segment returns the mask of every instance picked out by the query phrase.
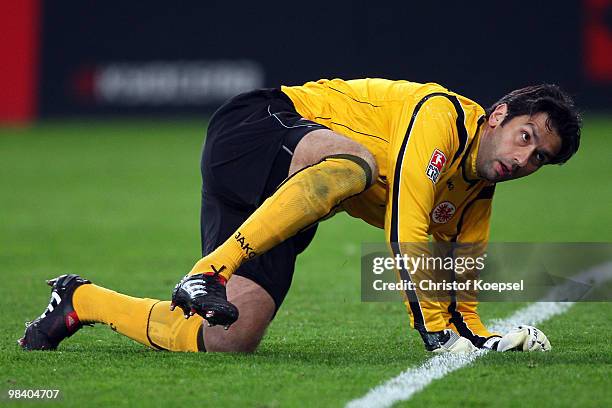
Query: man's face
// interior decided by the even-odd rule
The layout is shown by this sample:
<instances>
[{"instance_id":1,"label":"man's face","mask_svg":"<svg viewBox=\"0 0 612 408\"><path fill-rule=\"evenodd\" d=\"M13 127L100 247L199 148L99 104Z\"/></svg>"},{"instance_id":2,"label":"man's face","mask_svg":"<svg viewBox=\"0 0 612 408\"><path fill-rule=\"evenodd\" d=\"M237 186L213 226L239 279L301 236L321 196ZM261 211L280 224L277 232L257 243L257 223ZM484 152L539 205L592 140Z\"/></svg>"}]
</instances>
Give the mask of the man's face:
<instances>
[{"instance_id":1,"label":"man's face","mask_svg":"<svg viewBox=\"0 0 612 408\"><path fill-rule=\"evenodd\" d=\"M507 112L507 105L503 104L497 107L490 116L482 135L476 162L476 169L479 176L491 182L501 182L526 176L534 172L554 158L561 148L561 139L555 130L547 126L548 114L539 112L533 115L516 116L501 126Z\"/></svg>"}]
</instances>

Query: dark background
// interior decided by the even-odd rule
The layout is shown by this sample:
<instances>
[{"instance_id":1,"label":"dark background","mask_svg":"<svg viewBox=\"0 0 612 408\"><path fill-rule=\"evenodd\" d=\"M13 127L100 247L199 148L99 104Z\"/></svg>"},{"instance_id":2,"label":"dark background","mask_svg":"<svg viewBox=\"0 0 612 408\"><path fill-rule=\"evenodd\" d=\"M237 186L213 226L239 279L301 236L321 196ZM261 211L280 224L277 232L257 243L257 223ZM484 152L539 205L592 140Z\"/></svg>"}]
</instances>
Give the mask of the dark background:
<instances>
[{"instance_id":1,"label":"dark background","mask_svg":"<svg viewBox=\"0 0 612 408\"><path fill-rule=\"evenodd\" d=\"M193 0L174 2L151 0L145 2L64 0L43 2L38 112L41 117L108 114L208 114L228 96L223 93L191 100L182 98L104 101L96 92L98 74L108 65L125 64L141 67L153 62L173 65L187 63L212 64L228 62L256 67L261 75L254 85L271 87L301 83L322 78L343 78L380 77L425 82L437 82L486 106L508 91L525 85L542 82L558 83L574 96L583 110L609 111L612 107L612 2L606 0L560 1L383 2L344 2L322 1L296 2L225 2Z\"/></svg>"}]
</instances>

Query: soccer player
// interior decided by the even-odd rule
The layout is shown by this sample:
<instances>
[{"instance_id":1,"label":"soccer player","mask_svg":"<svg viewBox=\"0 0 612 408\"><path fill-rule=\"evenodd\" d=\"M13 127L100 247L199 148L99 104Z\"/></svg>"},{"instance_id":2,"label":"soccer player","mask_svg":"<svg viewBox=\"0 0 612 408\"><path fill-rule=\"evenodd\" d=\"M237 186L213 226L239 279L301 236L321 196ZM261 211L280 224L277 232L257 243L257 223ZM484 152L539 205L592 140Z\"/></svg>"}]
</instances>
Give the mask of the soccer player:
<instances>
[{"instance_id":1,"label":"soccer player","mask_svg":"<svg viewBox=\"0 0 612 408\"><path fill-rule=\"evenodd\" d=\"M296 258L313 240L318 222L342 210L384 230L394 256L403 252L399 243L435 241L486 244L495 184L534 173L545 164L563 164L579 149L580 119L571 98L555 85L539 85L511 91L486 111L478 104L439 85L377 79L344 80L336 79L310 82L305 85L253 91L231 99L211 117L201 163L203 181L201 223L203 257L175 287L171 302L130 297L95 285L75 275L64 275L51 281L53 295L45 313L28 326L20 344L26 349L52 349L85 324L100 322L152 348L179 351L228 351L249 352L255 350L290 288ZM406 291L405 298L412 326L421 334L426 350L438 352L464 352L482 348L497 350L549 350L551 345L542 331L524 325L504 335L489 332L478 317L476 300L432 301L416 291Z\"/></svg>"}]
</instances>

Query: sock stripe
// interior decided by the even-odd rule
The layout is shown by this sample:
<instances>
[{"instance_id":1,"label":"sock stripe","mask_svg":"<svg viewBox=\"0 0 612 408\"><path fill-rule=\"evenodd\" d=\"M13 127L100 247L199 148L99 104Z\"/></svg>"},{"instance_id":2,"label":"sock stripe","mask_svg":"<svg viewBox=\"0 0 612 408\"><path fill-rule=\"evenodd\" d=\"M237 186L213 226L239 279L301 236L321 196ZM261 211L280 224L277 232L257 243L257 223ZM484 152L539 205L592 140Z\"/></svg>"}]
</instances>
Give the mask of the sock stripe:
<instances>
[{"instance_id":1,"label":"sock stripe","mask_svg":"<svg viewBox=\"0 0 612 408\"><path fill-rule=\"evenodd\" d=\"M199 329L197 333L197 343L198 351L201 352L207 352L205 345L204 338L204 334L203 332L204 328L204 324L202 324Z\"/></svg>"},{"instance_id":2,"label":"sock stripe","mask_svg":"<svg viewBox=\"0 0 612 408\"><path fill-rule=\"evenodd\" d=\"M366 176L366 189L371 185L372 181L372 170L370 166L367 161L360 157L355 155L347 154L337 154L333 155L327 156L322 160L333 158L338 158L352 161L360 166L363 170Z\"/></svg>"},{"instance_id":3,"label":"sock stripe","mask_svg":"<svg viewBox=\"0 0 612 408\"><path fill-rule=\"evenodd\" d=\"M149 326L152 312L154 308L157 304L161 302L161 300L156 302L151 306L151 307L148 314L147 321L146 334L148 342L150 343L152 347L158 350L166 350L158 345L150 338L149 333Z\"/></svg>"}]
</instances>

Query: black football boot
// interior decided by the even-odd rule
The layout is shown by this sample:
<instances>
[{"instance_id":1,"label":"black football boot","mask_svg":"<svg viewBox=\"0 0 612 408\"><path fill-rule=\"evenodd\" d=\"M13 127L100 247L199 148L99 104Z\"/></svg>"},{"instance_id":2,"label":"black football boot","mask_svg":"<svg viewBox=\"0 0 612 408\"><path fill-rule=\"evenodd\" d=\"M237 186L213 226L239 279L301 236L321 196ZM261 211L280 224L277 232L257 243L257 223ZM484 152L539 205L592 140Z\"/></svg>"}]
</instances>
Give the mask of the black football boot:
<instances>
[{"instance_id":1,"label":"black football boot","mask_svg":"<svg viewBox=\"0 0 612 408\"><path fill-rule=\"evenodd\" d=\"M178 306L182 309L186 319L197 313L208 321L208 326L221 325L226 329L238 319L239 313L235 305L227 301L225 279L217 273L213 274L202 274L186 275L175 287L172 296L171 310Z\"/></svg>"},{"instance_id":2,"label":"black football boot","mask_svg":"<svg viewBox=\"0 0 612 408\"><path fill-rule=\"evenodd\" d=\"M18 340L18 344L25 350L55 350L61 341L71 336L83 326L80 321L74 308L72 302L74 292L79 286L92 283L88 280L84 279L77 275L71 274L60 276L54 279L47 281L47 285L52 286L51 298L47 307L41 316L31 322L26 324L26 328L24 336Z\"/></svg>"}]
</instances>

